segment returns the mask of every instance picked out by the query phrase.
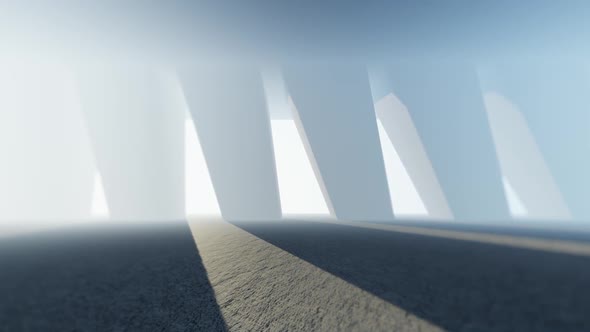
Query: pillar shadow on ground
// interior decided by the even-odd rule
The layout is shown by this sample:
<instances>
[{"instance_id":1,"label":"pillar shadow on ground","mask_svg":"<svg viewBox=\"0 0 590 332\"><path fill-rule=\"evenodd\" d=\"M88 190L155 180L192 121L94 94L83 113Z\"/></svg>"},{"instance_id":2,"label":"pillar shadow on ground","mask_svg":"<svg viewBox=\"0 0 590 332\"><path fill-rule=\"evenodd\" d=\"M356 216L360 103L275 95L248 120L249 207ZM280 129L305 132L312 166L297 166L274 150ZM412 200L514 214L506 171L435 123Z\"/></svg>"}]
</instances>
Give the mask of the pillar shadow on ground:
<instances>
[{"instance_id":1,"label":"pillar shadow on ground","mask_svg":"<svg viewBox=\"0 0 590 332\"><path fill-rule=\"evenodd\" d=\"M166 225L149 226L78 227L36 234L23 235L0 240L0 330L13 331L219 331L227 330L199 254L187 223L172 222Z\"/></svg>"},{"instance_id":2,"label":"pillar shadow on ground","mask_svg":"<svg viewBox=\"0 0 590 332\"><path fill-rule=\"evenodd\" d=\"M590 259L586 257L425 236L339 225L309 222L287 222L278 224L260 223L236 223L238 227L334 275L395 305L450 331L581 331L590 329Z\"/></svg>"}]
</instances>

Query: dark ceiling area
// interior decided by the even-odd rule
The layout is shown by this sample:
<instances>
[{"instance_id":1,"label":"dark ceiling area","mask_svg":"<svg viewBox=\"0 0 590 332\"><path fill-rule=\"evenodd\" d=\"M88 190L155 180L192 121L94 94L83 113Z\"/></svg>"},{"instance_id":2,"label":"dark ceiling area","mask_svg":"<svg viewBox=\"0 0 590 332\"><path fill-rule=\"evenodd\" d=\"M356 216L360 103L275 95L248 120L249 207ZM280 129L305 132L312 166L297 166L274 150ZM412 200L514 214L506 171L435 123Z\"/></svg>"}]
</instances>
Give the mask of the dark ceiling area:
<instances>
[{"instance_id":1,"label":"dark ceiling area","mask_svg":"<svg viewBox=\"0 0 590 332\"><path fill-rule=\"evenodd\" d=\"M476 57L512 54L557 54L578 55L587 53L586 42L590 33L588 25L589 4L584 1L363 1L356 2L319 1L165 1L131 1L123 3L116 1L86 2L63 1L32 4L2 4L0 31L0 39L8 50L31 47L65 54L94 55L98 54L119 55L136 55L167 59L183 59L197 56L224 55L230 57L349 57L374 58L396 56L459 56Z\"/></svg>"}]
</instances>

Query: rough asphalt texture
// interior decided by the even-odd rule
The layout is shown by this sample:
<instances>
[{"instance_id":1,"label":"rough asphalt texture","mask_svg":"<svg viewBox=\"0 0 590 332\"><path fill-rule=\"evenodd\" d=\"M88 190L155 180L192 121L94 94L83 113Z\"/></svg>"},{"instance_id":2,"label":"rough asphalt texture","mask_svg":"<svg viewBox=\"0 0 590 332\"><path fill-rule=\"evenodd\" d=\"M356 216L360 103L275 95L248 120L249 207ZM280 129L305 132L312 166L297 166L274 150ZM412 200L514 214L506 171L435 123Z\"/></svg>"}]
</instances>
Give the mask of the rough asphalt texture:
<instances>
[{"instance_id":1,"label":"rough asphalt texture","mask_svg":"<svg viewBox=\"0 0 590 332\"><path fill-rule=\"evenodd\" d=\"M205 224L196 222L191 225L221 309L227 325L233 331L440 331L440 329L422 319L379 298L287 252L256 237L233 225L223 222Z\"/></svg>"},{"instance_id":2,"label":"rough asphalt texture","mask_svg":"<svg viewBox=\"0 0 590 332\"><path fill-rule=\"evenodd\" d=\"M175 223L150 228L122 227L107 231L101 228L90 228L0 239L0 331L387 331L590 331L590 257L454 240L332 224L302 222L250 223L232 224L221 221L191 221L190 225Z\"/></svg>"},{"instance_id":3,"label":"rough asphalt texture","mask_svg":"<svg viewBox=\"0 0 590 332\"><path fill-rule=\"evenodd\" d=\"M12 332L25 331L206 331L224 330L225 326L194 242L187 224L173 223L167 226L96 228L80 227L62 232L56 230L45 234L22 236L9 239L0 239L0 331Z\"/></svg>"}]
</instances>

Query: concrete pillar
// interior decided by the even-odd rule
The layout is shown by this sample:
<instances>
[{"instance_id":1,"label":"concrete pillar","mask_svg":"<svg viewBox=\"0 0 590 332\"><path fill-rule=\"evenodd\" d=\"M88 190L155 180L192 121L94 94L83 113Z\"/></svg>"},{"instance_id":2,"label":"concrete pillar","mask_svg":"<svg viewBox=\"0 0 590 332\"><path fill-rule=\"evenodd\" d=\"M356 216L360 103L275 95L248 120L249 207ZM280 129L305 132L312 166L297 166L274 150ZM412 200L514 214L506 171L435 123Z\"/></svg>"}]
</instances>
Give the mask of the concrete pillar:
<instances>
[{"instance_id":1,"label":"concrete pillar","mask_svg":"<svg viewBox=\"0 0 590 332\"><path fill-rule=\"evenodd\" d=\"M386 95L375 102L375 109L378 117L389 139L392 143L428 213L428 218L448 220L453 219L453 215L430 161L419 135L414 125L410 114L407 109L395 95L391 92Z\"/></svg>"},{"instance_id":2,"label":"concrete pillar","mask_svg":"<svg viewBox=\"0 0 590 332\"><path fill-rule=\"evenodd\" d=\"M590 79L583 65L574 63L550 60L528 60L509 63L499 63L485 67L480 71L486 92L494 92L502 96L511 103L522 113L547 166L554 179L574 218L586 220L590 219L590 205L587 200L590 195L590 96ZM549 191L539 192L537 198L557 210L562 210L559 200L554 198L545 198L554 202L550 203L542 199Z\"/></svg>"},{"instance_id":3,"label":"concrete pillar","mask_svg":"<svg viewBox=\"0 0 590 332\"><path fill-rule=\"evenodd\" d=\"M518 108L503 96L495 92L484 92L484 98L502 173L521 201L526 210L526 219L571 219L571 214L551 173L546 164L543 156L529 128L526 120Z\"/></svg>"},{"instance_id":4,"label":"concrete pillar","mask_svg":"<svg viewBox=\"0 0 590 332\"><path fill-rule=\"evenodd\" d=\"M30 223L50 224L89 219L94 175L94 166L90 147L78 101L74 76L70 69L61 65L23 64L6 64L0 66L0 221L7 220L12 228L28 227Z\"/></svg>"},{"instance_id":5,"label":"concrete pillar","mask_svg":"<svg viewBox=\"0 0 590 332\"><path fill-rule=\"evenodd\" d=\"M160 220L184 218L184 111L181 91L172 74L150 68L139 66L98 66L94 67L81 68L79 72L79 86L82 104L93 146L96 159L102 178L111 218L122 220Z\"/></svg>"},{"instance_id":6,"label":"concrete pillar","mask_svg":"<svg viewBox=\"0 0 590 332\"><path fill-rule=\"evenodd\" d=\"M258 68L251 66L210 64L206 66L196 66L189 68L183 68L179 71L182 81L184 90L209 170L223 217L227 220L235 221L244 220L272 220L281 218L281 211L269 119L261 77Z\"/></svg>"},{"instance_id":7,"label":"concrete pillar","mask_svg":"<svg viewBox=\"0 0 590 332\"><path fill-rule=\"evenodd\" d=\"M392 211L375 115L367 73L364 66L353 64L308 64L291 64L283 66L283 75L295 109L295 119L318 177L331 212L339 219L364 221L393 219Z\"/></svg>"},{"instance_id":8,"label":"concrete pillar","mask_svg":"<svg viewBox=\"0 0 590 332\"><path fill-rule=\"evenodd\" d=\"M509 217L506 199L502 187L501 175L493 143L475 68L461 62L448 62L432 63L413 61L373 68L372 75L376 84L375 90L377 97L393 92L408 109L413 123L426 150L453 214L456 219L468 221L487 220L503 220ZM393 125L388 121L384 121L384 127Z\"/></svg>"}]
</instances>

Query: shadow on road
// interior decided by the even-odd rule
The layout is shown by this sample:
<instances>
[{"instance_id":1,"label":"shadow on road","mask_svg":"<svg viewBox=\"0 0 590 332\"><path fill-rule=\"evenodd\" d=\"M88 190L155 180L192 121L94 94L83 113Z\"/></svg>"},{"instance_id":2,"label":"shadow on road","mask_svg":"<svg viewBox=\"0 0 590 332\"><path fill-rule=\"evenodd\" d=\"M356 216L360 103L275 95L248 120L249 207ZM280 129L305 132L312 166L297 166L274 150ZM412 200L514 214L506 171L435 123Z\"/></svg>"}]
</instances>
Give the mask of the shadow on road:
<instances>
[{"instance_id":1,"label":"shadow on road","mask_svg":"<svg viewBox=\"0 0 590 332\"><path fill-rule=\"evenodd\" d=\"M203 331L225 331L226 327L188 225L184 222L146 228L141 226L109 228L102 227L74 229L22 236L0 240L0 330L7 331Z\"/></svg>"},{"instance_id":2,"label":"shadow on road","mask_svg":"<svg viewBox=\"0 0 590 332\"><path fill-rule=\"evenodd\" d=\"M505 247L494 245L340 225L304 222L273 223L237 223L238 227L346 281L443 328L454 331L590 331L590 258L563 254Z\"/></svg>"}]
</instances>

